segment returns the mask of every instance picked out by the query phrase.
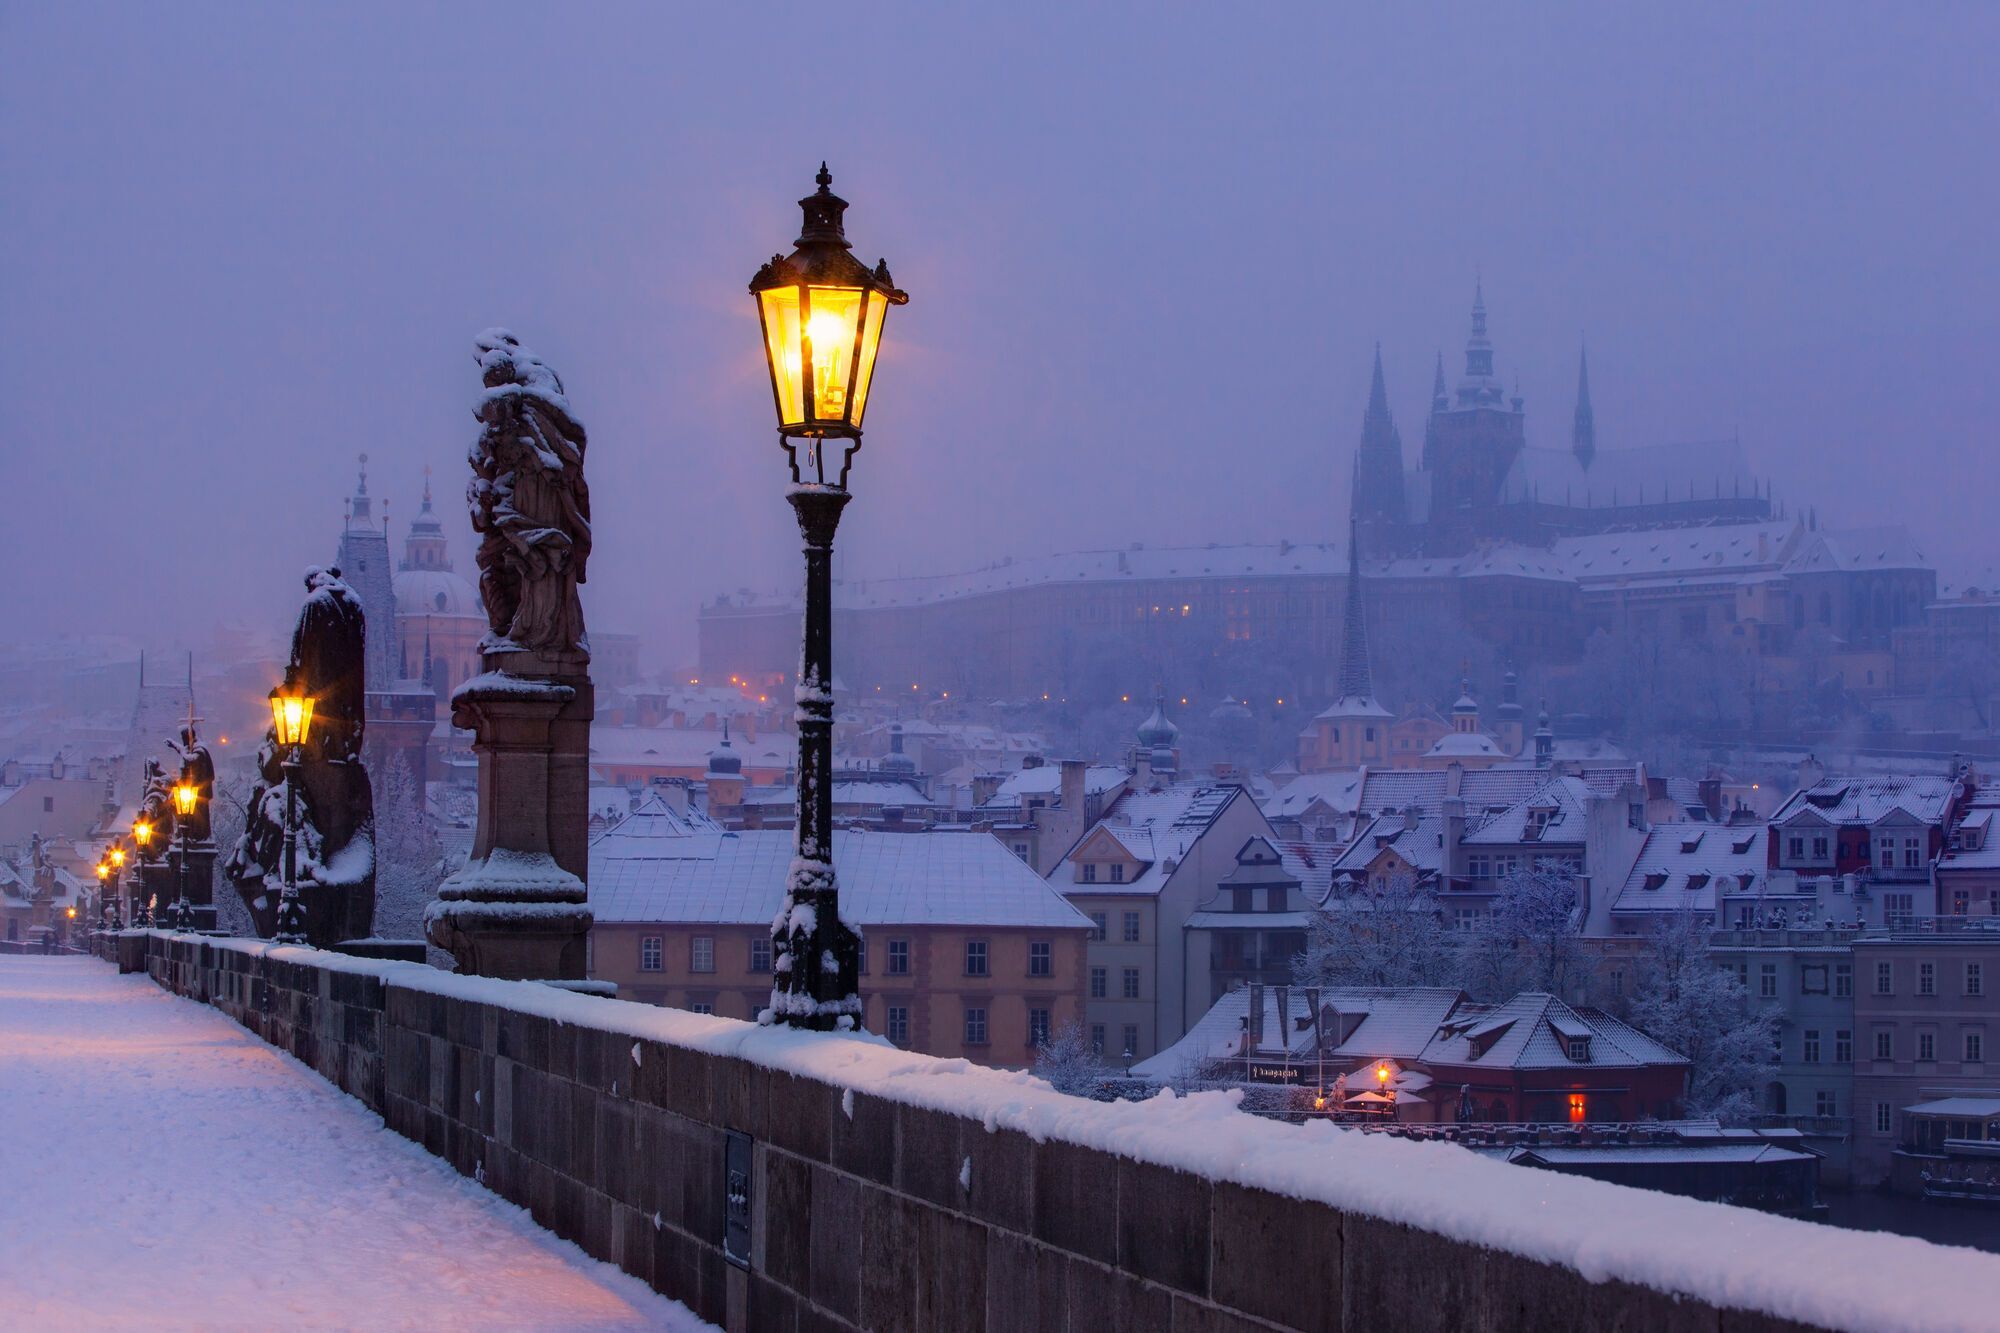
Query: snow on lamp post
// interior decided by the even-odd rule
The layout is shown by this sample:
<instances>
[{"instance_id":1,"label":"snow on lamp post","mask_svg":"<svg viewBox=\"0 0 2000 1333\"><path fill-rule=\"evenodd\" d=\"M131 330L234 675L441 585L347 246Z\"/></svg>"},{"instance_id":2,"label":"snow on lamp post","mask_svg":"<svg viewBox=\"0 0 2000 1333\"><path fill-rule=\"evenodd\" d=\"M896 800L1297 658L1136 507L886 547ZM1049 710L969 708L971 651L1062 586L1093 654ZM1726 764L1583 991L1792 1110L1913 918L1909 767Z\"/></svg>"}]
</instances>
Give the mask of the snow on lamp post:
<instances>
[{"instance_id":1,"label":"snow on lamp post","mask_svg":"<svg viewBox=\"0 0 2000 1333\"><path fill-rule=\"evenodd\" d=\"M173 786L171 794L176 816L177 841L176 872L177 899L172 910L172 926L177 932L191 929L193 921L193 908L187 896L186 869L189 852L188 828L200 802L200 789L191 783L183 781Z\"/></svg>"},{"instance_id":2,"label":"snow on lamp post","mask_svg":"<svg viewBox=\"0 0 2000 1333\"><path fill-rule=\"evenodd\" d=\"M816 177L817 192L799 201L805 221L791 256L773 255L748 285L757 308L783 448L792 474L788 496L802 533L805 561L805 604L800 667L795 692L798 738L796 843L783 906L772 925L774 981L770 1017L780 1023L821 1030L856 1026L862 1013L858 990L859 936L839 918L838 889L832 857L832 778L831 552L838 521L849 498L848 475L860 439L887 308L906 303L907 295L893 285L885 260L871 270L852 256L842 220L847 203L830 191L831 177L823 163ZM840 454L830 470L828 451Z\"/></svg>"},{"instance_id":3,"label":"snow on lamp post","mask_svg":"<svg viewBox=\"0 0 2000 1333\"><path fill-rule=\"evenodd\" d=\"M314 699L297 685L296 678L288 673L286 682L270 693L275 739L286 749L283 764L286 792L286 814L284 836L284 881L275 924L274 938L280 942L297 944L307 942L307 926L304 908L298 892L296 857L297 827L296 794L301 766L301 751L309 733L314 706Z\"/></svg>"}]
</instances>

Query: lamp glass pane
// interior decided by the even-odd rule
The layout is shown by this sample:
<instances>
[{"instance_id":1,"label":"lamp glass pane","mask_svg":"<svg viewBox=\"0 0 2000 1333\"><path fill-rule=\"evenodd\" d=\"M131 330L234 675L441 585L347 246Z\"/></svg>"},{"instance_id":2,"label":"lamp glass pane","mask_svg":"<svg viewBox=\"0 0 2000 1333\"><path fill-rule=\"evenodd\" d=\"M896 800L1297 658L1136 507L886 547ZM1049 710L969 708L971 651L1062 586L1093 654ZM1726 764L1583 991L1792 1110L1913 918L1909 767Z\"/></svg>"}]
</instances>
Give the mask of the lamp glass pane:
<instances>
[{"instance_id":1,"label":"lamp glass pane","mask_svg":"<svg viewBox=\"0 0 2000 1333\"><path fill-rule=\"evenodd\" d=\"M847 421L848 413L849 384L861 311L862 291L857 288L810 286L806 333L811 345L813 418L823 421Z\"/></svg>"},{"instance_id":2,"label":"lamp glass pane","mask_svg":"<svg viewBox=\"0 0 2000 1333\"><path fill-rule=\"evenodd\" d=\"M851 424L860 430L880 340L888 301L877 293L871 294L866 306L860 350L860 366L855 381L854 399Z\"/></svg>"},{"instance_id":3,"label":"lamp glass pane","mask_svg":"<svg viewBox=\"0 0 2000 1333\"><path fill-rule=\"evenodd\" d=\"M758 294L767 346L767 355L782 426L800 424L805 417L802 389L801 306L800 289L794 285L766 289Z\"/></svg>"},{"instance_id":4,"label":"lamp glass pane","mask_svg":"<svg viewBox=\"0 0 2000 1333\"><path fill-rule=\"evenodd\" d=\"M314 712L314 699L310 696L301 696L297 729L297 743L303 744L307 741Z\"/></svg>"}]
</instances>

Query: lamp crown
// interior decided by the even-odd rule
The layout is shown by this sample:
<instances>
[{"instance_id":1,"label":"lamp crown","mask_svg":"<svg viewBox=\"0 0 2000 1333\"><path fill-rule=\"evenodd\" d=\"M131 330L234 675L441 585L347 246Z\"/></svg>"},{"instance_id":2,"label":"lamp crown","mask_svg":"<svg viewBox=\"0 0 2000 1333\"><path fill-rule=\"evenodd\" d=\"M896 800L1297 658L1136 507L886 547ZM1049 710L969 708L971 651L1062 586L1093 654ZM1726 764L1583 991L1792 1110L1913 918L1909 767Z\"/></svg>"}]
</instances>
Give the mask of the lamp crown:
<instances>
[{"instance_id":1,"label":"lamp crown","mask_svg":"<svg viewBox=\"0 0 2000 1333\"><path fill-rule=\"evenodd\" d=\"M830 191L831 176L824 161L815 178L818 187L815 193L798 201L804 216L802 231L796 242L798 246L805 247L814 243L836 245L844 249L850 246L844 232L844 213L848 203Z\"/></svg>"}]
</instances>

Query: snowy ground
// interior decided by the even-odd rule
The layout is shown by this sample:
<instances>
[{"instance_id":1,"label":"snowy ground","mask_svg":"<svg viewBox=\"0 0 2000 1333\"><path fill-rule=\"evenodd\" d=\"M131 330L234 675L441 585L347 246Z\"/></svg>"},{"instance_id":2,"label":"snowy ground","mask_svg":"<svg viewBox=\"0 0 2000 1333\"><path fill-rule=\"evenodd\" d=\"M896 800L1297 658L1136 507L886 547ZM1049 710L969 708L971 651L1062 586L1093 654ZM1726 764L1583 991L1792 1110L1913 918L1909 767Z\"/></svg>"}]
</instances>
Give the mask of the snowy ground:
<instances>
[{"instance_id":1,"label":"snowy ground","mask_svg":"<svg viewBox=\"0 0 2000 1333\"><path fill-rule=\"evenodd\" d=\"M0 956L0 1328L243 1327L706 1329L689 1311L535 1225L526 1212L460 1177L308 1069L260 1042L217 1011L165 994L142 976L122 976L94 959Z\"/></svg>"}]
</instances>

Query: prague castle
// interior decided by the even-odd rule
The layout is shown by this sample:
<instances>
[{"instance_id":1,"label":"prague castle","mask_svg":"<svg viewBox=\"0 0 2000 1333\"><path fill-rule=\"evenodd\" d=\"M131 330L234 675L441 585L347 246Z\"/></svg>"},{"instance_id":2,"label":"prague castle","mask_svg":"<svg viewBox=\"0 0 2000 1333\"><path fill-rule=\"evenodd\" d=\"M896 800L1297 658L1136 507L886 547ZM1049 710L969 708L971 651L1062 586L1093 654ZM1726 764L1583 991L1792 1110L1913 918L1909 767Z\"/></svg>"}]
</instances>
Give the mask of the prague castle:
<instances>
[{"instance_id":1,"label":"prague castle","mask_svg":"<svg viewBox=\"0 0 2000 1333\"><path fill-rule=\"evenodd\" d=\"M1475 296L1461 379L1448 390L1440 358L1419 456L1408 468L1378 355L1353 465L1351 534L1359 549L1361 592L1371 624L1456 624L1491 645L1498 659L1524 669L1574 664L1598 630L1735 648L1771 663L1774 680L1796 665L1803 642L1861 693L1922 687L1896 678L1897 632L1921 628L1937 595L1937 574L1901 527L1829 531L1774 504L1769 483L1752 475L1739 443L1602 448L1583 360L1564 449L1532 444L1523 398L1506 392L1496 372L1483 295ZM1077 698L1106 701L1188 676L1190 663L1251 663L1308 703L1336 697L1351 533L1337 529L1320 542L1162 547L1151 544L999 562L967 573L841 582L834 589L843 681L853 692L989 699ZM796 665L800 610L795 596L738 592L713 599L699 615L700 667L705 678L782 684Z\"/></svg>"}]
</instances>

